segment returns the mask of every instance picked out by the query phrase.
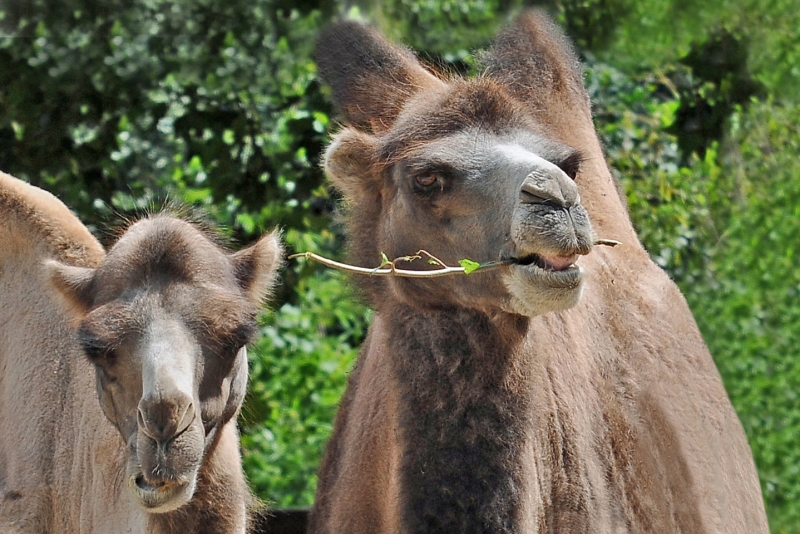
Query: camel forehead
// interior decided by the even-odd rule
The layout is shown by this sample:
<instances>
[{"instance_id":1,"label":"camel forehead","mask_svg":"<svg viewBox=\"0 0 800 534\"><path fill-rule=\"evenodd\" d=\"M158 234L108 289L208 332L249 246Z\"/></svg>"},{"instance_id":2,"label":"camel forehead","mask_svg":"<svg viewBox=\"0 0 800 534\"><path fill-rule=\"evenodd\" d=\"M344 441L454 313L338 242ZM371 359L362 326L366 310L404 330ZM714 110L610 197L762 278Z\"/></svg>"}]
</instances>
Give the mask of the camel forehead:
<instances>
[{"instance_id":1,"label":"camel forehead","mask_svg":"<svg viewBox=\"0 0 800 534\"><path fill-rule=\"evenodd\" d=\"M228 337L249 338L254 325L256 311L245 298L218 286L211 286L180 283L175 283L165 286L131 291L98 306L88 313L81 322L81 330L86 339L99 339L108 345L120 344L127 341L139 342L164 325L179 325L205 344L223 344Z\"/></svg>"},{"instance_id":2,"label":"camel forehead","mask_svg":"<svg viewBox=\"0 0 800 534\"><path fill-rule=\"evenodd\" d=\"M460 80L433 94L425 94L412 99L405 107L392 129L380 138L377 148L377 156L380 161L391 164L413 153L434 152L439 151L452 157L455 150L461 150L460 157L499 145L518 146L551 162L563 160L575 153L575 149L552 137L517 100L507 94L503 88L490 80L480 78L476 80Z\"/></svg>"},{"instance_id":3,"label":"camel forehead","mask_svg":"<svg viewBox=\"0 0 800 534\"><path fill-rule=\"evenodd\" d=\"M460 80L452 82L440 90L432 93L424 93L412 98L403 109L393 127L382 139L381 157L391 159L404 145L415 144L457 134L462 131L474 129L500 134L519 128L537 129L532 119L519 104L498 85L490 80L481 78L474 80Z\"/></svg>"},{"instance_id":4,"label":"camel forehead","mask_svg":"<svg viewBox=\"0 0 800 534\"><path fill-rule=\"evenodd\" d=\"M109 252L97 275L97 288L100 293L106 293L106 298L114 298L124 289L173 283L212 283L220 285L235 284L235 276L231 262L225 253L203 233L185 221L168 217L157 217L142 220L131 226Z\"/></svg>"},{"instance_id":5,"label":"camel forehead","mask_svg":"<svg viewBox=\"0 0 800 534\"><path fill-rule=\"evenodd\" d=\"M449 136L439 138L423 143L411 143L401 152L395 154L396 160L403 159L412 167L417 166L423 167L440 165L455 169L482 171L497 170L503 168L513 172L517 170L528 173L532 168L546 169L554 169L564 162L571 160L578 162L582 159L579 153L571 147L551 140L529 130L518 129L498 134L479 127L471 127ZM479 176L480 179L490 179L497 176L491 173L486 176Z\"/></svg>"}]
</instances>

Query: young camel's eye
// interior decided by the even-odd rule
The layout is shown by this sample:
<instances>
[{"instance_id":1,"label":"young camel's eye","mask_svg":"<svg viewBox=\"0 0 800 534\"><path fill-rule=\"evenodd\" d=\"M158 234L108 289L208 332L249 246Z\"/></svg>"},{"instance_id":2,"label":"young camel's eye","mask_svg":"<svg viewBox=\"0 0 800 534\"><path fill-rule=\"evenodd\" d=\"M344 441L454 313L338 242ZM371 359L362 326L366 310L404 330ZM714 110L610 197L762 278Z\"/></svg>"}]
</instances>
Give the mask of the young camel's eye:
<instances>
[{"instance_id":1,"label":"young camel's eye","mask_svg":"<svg viewBox=\"0 0 800 534\"><path fill-rule=\"evenodd\" d=\"M93 346L84 346L84 351L91 363L104 367L111 367L117 362L117 353L112 348Z\"/></svg>"},{"instance_id":2,"label":"young camel's eye","mask_svg":"<svg viewBox=\"0 0 800 534\"><path fill-rule=\"evenodd\" d=\"M116 362L117 356L112 343L107 340L98 338L87 329L81 328L78 333L78 339L81 346L88 359L92 364L107 367L113 366Z\"/></svg>"},{"instance_id":3,"label":"young camel's eye","mask_svg":"<svg viewBox=\"0 0 800 534\"><path fill-rule=\"evenodd\" d=\"M258 327L255 319L245 321L233 328L227 336L223 336L220 341L221 343L220 347L223 353L235 355L255 337Z\"/></svg>"}]
</instances>

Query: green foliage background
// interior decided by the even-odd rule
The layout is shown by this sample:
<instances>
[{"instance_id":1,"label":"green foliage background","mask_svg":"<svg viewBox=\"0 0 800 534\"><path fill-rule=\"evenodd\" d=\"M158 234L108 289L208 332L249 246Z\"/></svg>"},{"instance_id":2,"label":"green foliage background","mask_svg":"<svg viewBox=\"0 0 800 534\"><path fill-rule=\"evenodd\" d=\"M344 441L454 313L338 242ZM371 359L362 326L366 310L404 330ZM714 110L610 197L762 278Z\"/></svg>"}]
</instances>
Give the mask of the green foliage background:
<instances>
[{"instance_id":1,"label":"green foliage background","mask_svg":"<svg viewBox=\"0 0 800 534\"><path fill-rule=\"evenodd\" d=\"M388 0L382 3L315 0L298 5L286 0L34 0L24 3L0 0L0 169L56 193L106 243L117 216L135 214L171 198L205 209L237 243L246 244L268 229L281 228L289 251L311 251L338 257L344 241L334 213L337 196L327 188L319 167L320 151L337 122L327 89L319 84L311 54L315 33L326 22L345 13L377 22L394 38L409 43L444 70L469 72L474 66L472 51L486 45L496 29L522 7L520 0ZM628 198L632 218L647 249L682 287L712 352L752 445L774 533L800 533L800 333L800 285L798 239L800 232L800 31L800 13L790 0L725 0L713 3L694 0L550 0L543 3L568 30L585 58L598 131ZM251 384L242 419L245 466L255 493L278 507L309 505L314 497L315 473L346 380L371 313L353 297L343 276L302 262L288 262L270 311L262 316L262 335L251 349Z\"/></svg>"}]
</instances>

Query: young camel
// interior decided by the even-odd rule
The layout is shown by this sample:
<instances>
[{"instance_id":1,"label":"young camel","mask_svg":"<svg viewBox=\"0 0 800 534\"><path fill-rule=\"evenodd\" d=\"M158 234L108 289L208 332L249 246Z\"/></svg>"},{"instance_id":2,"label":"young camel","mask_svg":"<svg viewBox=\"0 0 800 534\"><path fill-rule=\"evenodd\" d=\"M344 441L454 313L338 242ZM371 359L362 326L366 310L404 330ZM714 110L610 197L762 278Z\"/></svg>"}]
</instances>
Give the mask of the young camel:
<instances>
[{"instance_id":1,"label":"young camel","mask_svg":"<svg viewBox=\"0 0 800 534\"><path fill-rule=\"evenodd\" d=\"M357 281L376 314L345 393L321 469L310 531L314 533L680 533L767 533L767 525L758 479L746 438L691 314L677 287L650 259L638 241L595 134L579 61L561 32L540 12L527 12L499 35L485 59L485 73L475 79L442 79L424 68L409 51L392 44L375 31L355 22L339 22L322 33L316 50L320 73L330 86L347 122L326 151L325 169L346 200L351 263L366 267L423 249L452 266L464 257L475 261L510 260L514 263L491 271L432 279L362 277ZM592 247L596 236L621 240L621 247ZM402 267L430 269L423 260Z\"/></svg>"},{"instance_id":2,"label":"young camel","mask_svg":"<svg viewBox=\"0 0 800 534\"><path fill-rule=\"evenodd\" d=\"M230 255L207 233L188 222L160 214L132 224L107 254L82 224L52 195L0 172L0 437L0 532L18 534L60 533L110 534L245 533L248 490L242 471L236 417L245 394L248 366L245 345L256 333L256 315L273 282L281 251L276 235L267 235L251 247Z\"/></svg>"}]
</instances>

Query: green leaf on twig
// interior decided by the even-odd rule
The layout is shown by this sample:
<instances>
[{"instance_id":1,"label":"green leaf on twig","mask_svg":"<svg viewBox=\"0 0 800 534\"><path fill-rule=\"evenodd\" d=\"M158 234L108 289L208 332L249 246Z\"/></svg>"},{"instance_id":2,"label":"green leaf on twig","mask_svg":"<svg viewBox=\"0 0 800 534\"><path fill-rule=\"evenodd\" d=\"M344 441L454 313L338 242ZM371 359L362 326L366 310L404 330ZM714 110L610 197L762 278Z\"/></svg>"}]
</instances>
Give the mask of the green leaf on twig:
<instances>
[{"instance_id":1,"label":"green leaf on twig","mask_svg":"<svg viewBox=\"0 0 800 534\"><path fill-rule=\"evenodd\" d=\"M480 264L474 261L467 259L462 259L458 262L464 269L464 274L469 274L471 273L480 267Z\"/></svg>"}]
</instances>

